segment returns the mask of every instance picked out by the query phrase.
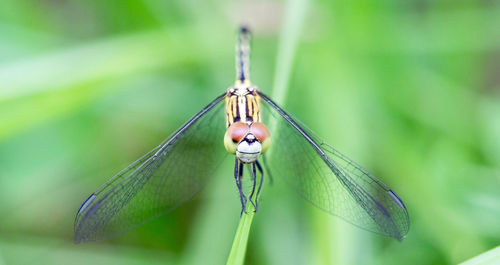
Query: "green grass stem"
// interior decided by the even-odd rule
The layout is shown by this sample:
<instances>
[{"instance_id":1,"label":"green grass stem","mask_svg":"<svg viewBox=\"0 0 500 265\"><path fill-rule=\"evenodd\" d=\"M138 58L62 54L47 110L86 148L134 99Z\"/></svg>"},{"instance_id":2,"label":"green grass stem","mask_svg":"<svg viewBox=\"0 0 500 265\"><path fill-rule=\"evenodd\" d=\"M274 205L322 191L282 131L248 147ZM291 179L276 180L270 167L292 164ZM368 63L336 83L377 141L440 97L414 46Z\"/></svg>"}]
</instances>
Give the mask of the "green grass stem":
<instances>
[{"instance_id":1,"label":"green grass stem","mask_svg":"<svg viewBox=\"0 0 500 265\"><path fill-rule=\"evenodd\" d=\"M250 232L250 230L254 215L253 207L249 202L247 209L247 213L243 213L240 220L235 236L230 254L226 264L229 265L237 265L244 264L244 261L246 252L247 244Z\"/></svg>"}]
</instances>

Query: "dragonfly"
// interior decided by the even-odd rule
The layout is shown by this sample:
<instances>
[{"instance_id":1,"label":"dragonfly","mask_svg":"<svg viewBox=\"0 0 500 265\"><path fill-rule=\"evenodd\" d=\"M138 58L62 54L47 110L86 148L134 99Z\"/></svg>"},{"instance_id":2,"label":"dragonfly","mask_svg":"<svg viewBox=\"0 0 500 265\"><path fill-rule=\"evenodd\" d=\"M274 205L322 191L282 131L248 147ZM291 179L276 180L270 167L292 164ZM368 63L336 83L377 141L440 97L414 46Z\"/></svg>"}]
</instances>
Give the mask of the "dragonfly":
<instances>
[{"instance_id":1,"label":"dragonfly","mask_svg":"<svg viewBox=\"0 0 500 265\"><path fill-rule=\"evenodd\" d=\"M240 27L236 44L236 82L203 108L162 143L114 176L95 191L83 202L77 212L74 226L75 242L98 241L122 234L174 209L200 192L215 173L220 164L229 156L234 156L235 163L233 175L244 214L250 202L254 212L258 209L258 200L263 183L264 175L279 179L294 190L304 199L320 209L363 229L401 241L409 231L409 216L406 206L394 191L362 167L326 143L290 113L282 108L250 82L250 30L246 27ZM246 190L242 184L245 167L249 171L251 187ZM268 129L263 118L264 112L273 123Z\"/></svg>"}]
</instances>

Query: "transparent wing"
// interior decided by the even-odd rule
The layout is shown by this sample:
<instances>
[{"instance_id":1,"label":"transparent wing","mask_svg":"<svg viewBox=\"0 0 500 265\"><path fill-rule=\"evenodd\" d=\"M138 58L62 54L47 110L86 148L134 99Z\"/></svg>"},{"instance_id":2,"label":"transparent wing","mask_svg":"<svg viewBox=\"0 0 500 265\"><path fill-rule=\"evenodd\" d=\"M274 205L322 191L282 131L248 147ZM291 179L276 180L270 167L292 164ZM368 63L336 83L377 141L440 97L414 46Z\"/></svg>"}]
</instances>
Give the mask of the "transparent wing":
<instances>
[{"instance_id":1,"label":"transparent wing","mask_svg":"<svg viewBox=\"0 0 500 265\"><path fill-rule=\"evenodd\" d=\"M290 185L305 199L326 212L340 217L351 223L369 231L401 240L407 233L409 229L409 217L405 205L393 191L383 183L364 169L322 141L311 131L294 119L265 95L258 92L264 102L263 106L268 108L276 123L274 128L271 125L272 145L267 156L273 177L283 180Z\"/></svg>"},{"instance_id":2,"label":"transparent wing","mask_svg":"<svg viewBox=\"0 0 500 265\"><path fill-rule=\"evenodd\" d=\"M121 234L173 209L195 195L203 187L226 156L226 152L223 143L223 138L225 131L225 118L221 102L226 94L222 94L192 118L160 145L119 173L90 195L83 203L77 213L75 221L75 242L101 240Z\"/></svg>"}]
</instances>

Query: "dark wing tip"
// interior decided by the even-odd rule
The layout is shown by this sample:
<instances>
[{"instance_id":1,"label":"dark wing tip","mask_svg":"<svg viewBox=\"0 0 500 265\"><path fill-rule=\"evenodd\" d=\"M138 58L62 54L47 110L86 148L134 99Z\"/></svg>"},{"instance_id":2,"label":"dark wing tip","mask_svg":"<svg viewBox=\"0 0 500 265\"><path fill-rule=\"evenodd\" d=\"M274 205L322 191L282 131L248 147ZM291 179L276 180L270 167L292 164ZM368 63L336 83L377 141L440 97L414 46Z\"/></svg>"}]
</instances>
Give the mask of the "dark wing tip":
<instances>
[{"instance_id":1,"label":"dark wing tip","mask_svg":"<svg viewBox=\"0 0 500 265\"><path fill-rule=\"evenodd\" d=\"M406 207L403 202L400 198L395 192L390 189L387 192L396 204L401 208L405 210L406 210Z\"/></svg>"},{"instance_id":2,"label":"dark wing tip","mask_svg":"<svg viewBox=\"0 0 500 265\"><path fill-rule=\"evenodd\" d=\"M85 222L85 219L90 215L96 211L100 204L99 200L96 204L92 204L97 196L93 192L82 204L78 210L75 221L74 226L74 243L78 244L79 243L86 241L86 237L82 235L82 231L81 230L82 226L82 222ZM88 207L91 206L90 208Z\"/></svg>"},{"instance_id":3,"label":"dark wing tip","mask_svg":"<svg viewBox=\"0 0 500 265\"><path fill-rule=\"evenodd\" d=\"M401 199L393 190L389 189L387 192L393 201L403 210L405 214L404 225L402 228L401 234L400 238L396 238L400 241L405 238L409 231L410 222L407 209L405 205Z\"/></svg>"},{"instance_id":4,"label":"dark wing tip","mask_svg":"<svg viewBox=\"0 0 500 265\"><path fill-rule=\"evenodd\" d=\"M93 201L96 197L95 193L93 193L88 197L84 201L79 208L77 212L77 216L87 209L87 208Z\"/></svg>"}]
</instances>

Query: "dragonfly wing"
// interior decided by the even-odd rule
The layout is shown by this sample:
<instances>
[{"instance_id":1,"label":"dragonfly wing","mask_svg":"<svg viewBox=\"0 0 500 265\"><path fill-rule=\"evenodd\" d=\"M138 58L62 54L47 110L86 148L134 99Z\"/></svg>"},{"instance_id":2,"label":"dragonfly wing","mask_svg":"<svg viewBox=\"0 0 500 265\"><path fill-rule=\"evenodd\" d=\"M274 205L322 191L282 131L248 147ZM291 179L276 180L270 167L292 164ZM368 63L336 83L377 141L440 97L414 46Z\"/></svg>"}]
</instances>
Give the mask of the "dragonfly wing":
<instances>
[{"instance_id":1,"label":"dragonfly wing","mask_svg":"<svg viewBox=\"0 0 500 265\"><path fill-rule=\"evenodd\" d=\"M265 95L258 92L264 102L263 106L267 106L276 123L273 131L272 146L267 154L274 177L283 179L286 183L290 185L305 199L324 211L342 218L351 223L364 229L400 240L406 235L409 229L409 217L406 207L396 194L382 182L351 160L323 142L310 130L294 118Z\"/></svg>"},{"instance_id":2,"label":"dragonfly wing","mask_svg":"<svg viewBox=\"0 0 500 265\"><path fill-rule=\"evenodd\" d=\"M75 242L101 240L121 234L173 209L195 195L207 182L224 159L227 153L224 148L222 140L225 132L225 124L222 100L226 94L222 94L193 117L160 145L119 173L90 195L83 203L77 213L75 221Z\"/></svg>"}]
</instances>

